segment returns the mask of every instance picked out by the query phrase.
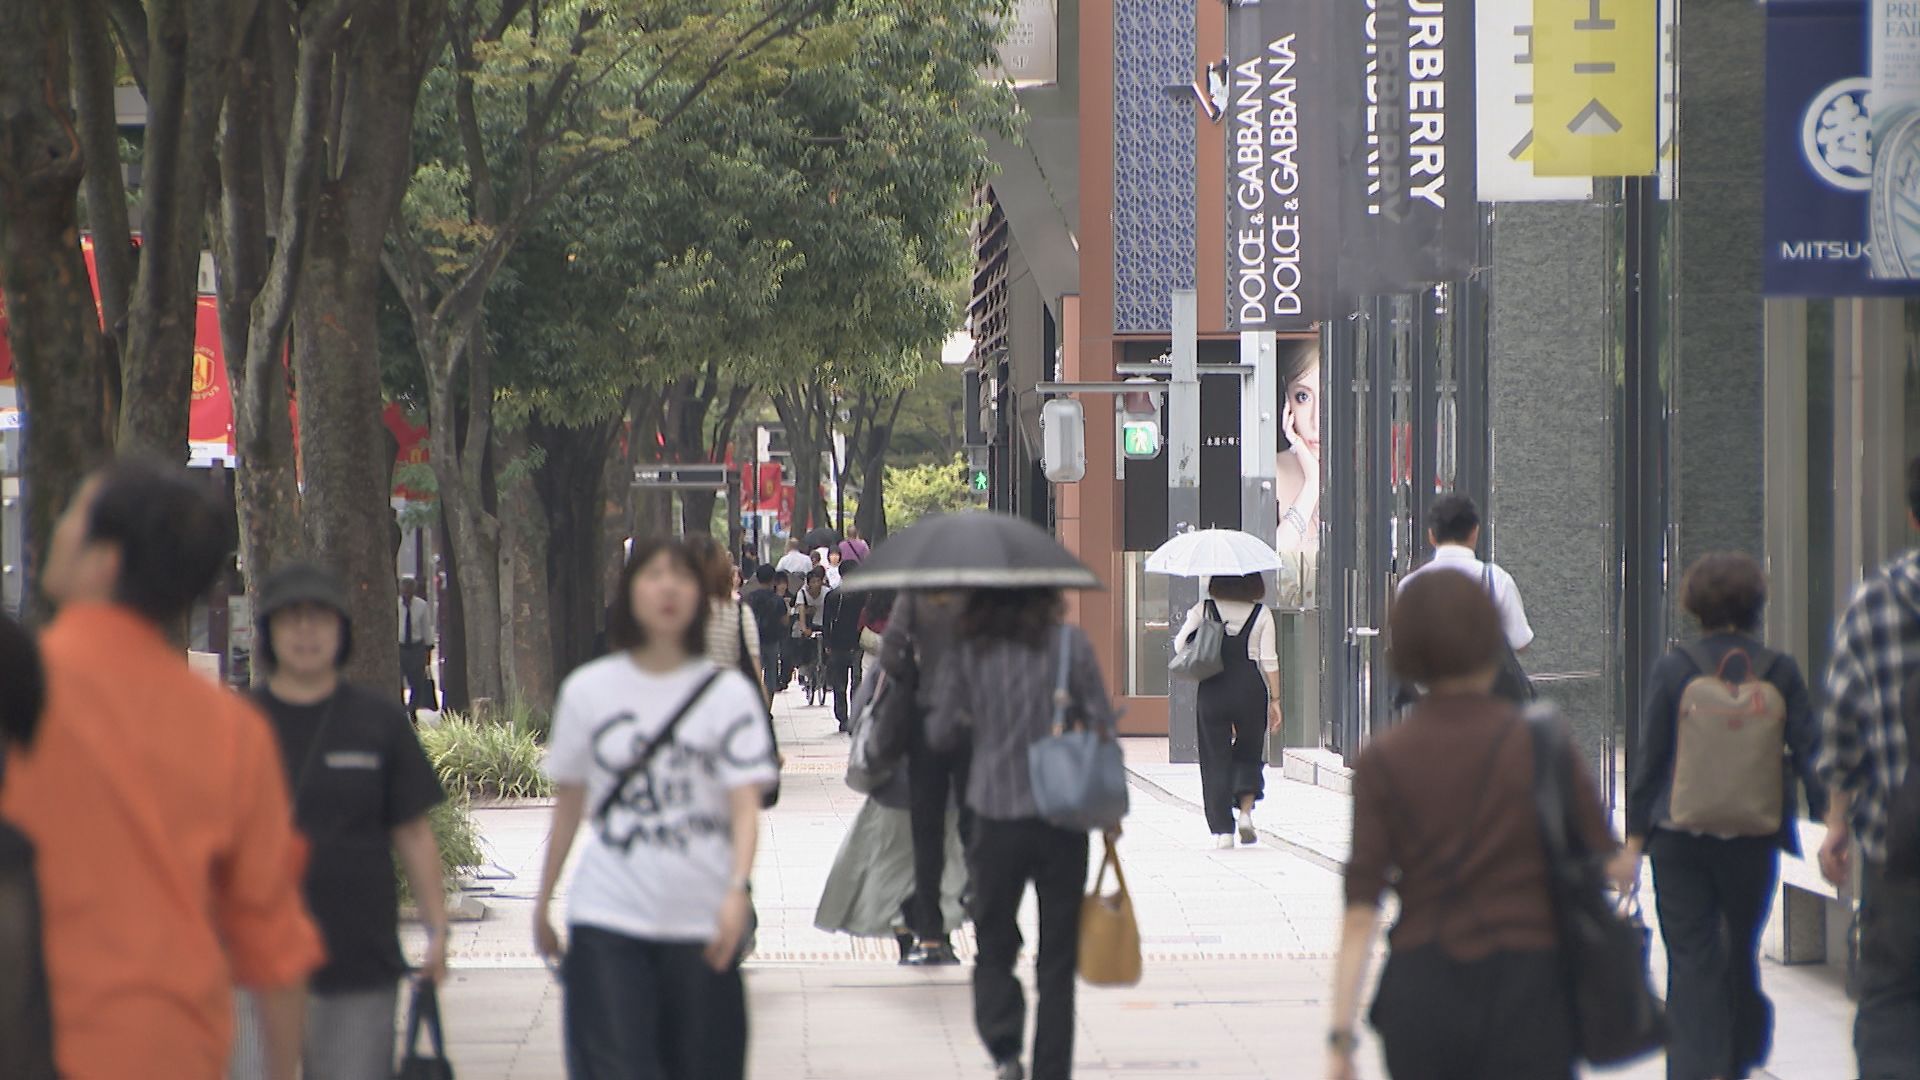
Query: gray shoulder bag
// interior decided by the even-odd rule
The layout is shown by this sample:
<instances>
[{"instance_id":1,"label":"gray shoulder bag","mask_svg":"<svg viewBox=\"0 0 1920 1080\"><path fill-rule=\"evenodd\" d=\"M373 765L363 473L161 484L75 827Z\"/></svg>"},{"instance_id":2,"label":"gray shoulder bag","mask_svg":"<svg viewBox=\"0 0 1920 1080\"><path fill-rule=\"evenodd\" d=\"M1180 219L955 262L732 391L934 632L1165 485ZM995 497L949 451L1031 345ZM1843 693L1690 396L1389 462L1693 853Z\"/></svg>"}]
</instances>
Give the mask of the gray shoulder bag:
<instances>
[{"instance_id":1,"label":"gray shoulder bag","mask_svg":"<svg viewBox=\"0 0 1920 1080\"><path fill-rule=\"evenodd\" d=\"M1072 626L1061 624L1058 640L1058 664L1050 733L1028 746L1029 776L1039 817L1058 828L1083 832L1116 827L1128 809L1127 777L1122 750L1113 734L1091 730L1082 718L1076 728L1068 728L1067 708L1071 700L1069 685L1072 639Z\"/></svg>"},{"instance_id":2,"label":"gray shoulder bag","mask_svg":"<svg viewBox=\"0 0 1920 1080\"><path fill-rule=\"evenodd\" d=\"M1226 635L1225 624L1212 599L1205 600L1205 610L1197 628L1183 640L1175 643L1175 649L1169 665L1170 675L1193 681L1203 681L1223 671L1222 648Z\"/></svg>"}]
</instances>

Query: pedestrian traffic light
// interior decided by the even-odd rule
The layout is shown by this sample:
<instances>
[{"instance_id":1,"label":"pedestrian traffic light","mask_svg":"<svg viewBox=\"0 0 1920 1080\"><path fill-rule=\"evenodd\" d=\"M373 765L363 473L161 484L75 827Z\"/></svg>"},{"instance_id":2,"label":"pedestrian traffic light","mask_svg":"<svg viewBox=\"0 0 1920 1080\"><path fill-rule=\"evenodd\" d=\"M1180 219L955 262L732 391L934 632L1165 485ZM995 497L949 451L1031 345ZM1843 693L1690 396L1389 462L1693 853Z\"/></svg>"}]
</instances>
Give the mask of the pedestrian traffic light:
<instances>
[{"instance_id":1,"label":"pedestrian traffic light","mask_svg":"<svg viewBox=\"0 0 1920 1080\"><path fill-rule=\"evenodd\" d=\"M1162 441L1159 403L1156 394L1144 392L1127 392L1120 395L1122 452L1125 458L1133 460L1153 459L1160 455ZM1150 378L1138 377L1127 381L1153 384L1158 381Z\"/></svg>"},{"instance_id":2,"label":"pedestrian traffic light","mask_svg":"<svg viewBox=\"0 0 1920 1080\"><path fill-rule=\"evenodd\" d=\"M1041 413L1043 471L1049 481L1055 483L1077 482L1084 477L1086 469L1085 430L1083 409L1079 402L1068 398L1055 398L1044 403Z\"/></svg>"},{"instance_id":3,"label":"pedestrian traffic light","mask_svg":"<svg viewBox=\"0 0 1920 1080\"><path fill-rule=\"evenodd\" d=\"M976 467L969 470L969 488L975 495L984 495L990 490L990 472L985 468Z\"/></svg>"}]
</instances>

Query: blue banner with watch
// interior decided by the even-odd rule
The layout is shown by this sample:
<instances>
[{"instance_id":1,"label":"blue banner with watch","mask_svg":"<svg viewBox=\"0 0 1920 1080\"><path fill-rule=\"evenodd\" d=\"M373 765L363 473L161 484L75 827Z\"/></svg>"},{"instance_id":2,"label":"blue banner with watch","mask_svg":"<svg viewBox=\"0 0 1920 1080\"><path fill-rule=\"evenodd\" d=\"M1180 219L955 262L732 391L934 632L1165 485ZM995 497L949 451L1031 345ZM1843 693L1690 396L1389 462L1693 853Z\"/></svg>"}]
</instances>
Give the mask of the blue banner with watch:
<instances>
[{"instance_id":1,"label":"blue banner with watch","mask_svg":"<svg viewBox=\"0 0 1920 1080\"><path fill-rule=\"evenodd\" d=\"M1920 291L1920 281L1878 279L1873 276L1870 215L1873 169L1867 6L1860 0L1772 0L1767 5L1763 292L1770 296L1836 297L1912 295Z\"/></svg>"}]
</instances>

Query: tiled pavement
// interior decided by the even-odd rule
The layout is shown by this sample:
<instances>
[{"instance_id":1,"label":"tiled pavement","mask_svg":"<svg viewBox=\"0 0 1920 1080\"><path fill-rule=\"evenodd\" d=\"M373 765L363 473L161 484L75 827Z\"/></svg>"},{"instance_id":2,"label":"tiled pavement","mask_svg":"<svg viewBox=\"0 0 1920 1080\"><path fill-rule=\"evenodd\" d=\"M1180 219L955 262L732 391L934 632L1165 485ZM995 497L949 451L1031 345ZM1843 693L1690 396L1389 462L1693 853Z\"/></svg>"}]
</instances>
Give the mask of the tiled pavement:
<instances>
[{"instance_id":1,"label":"tiled pavement","mask_svg":"<svg viewBox=\"0 0 1920 1080\"><path fill-rule=\"evenodd\" d=\"M1322 1076L1327 994L1340 914L1338 864L1346 849L1347 798L1273 776L1262 814L1263 844L1226 852L1213 851L1196 807L1198 781L1192 766L1167 765L1164 740L1127 740L1126 749L1137 782L1122 852L1145 939L1146 975L1139 987L1123 990L1080 989L1076 1076L1085 1080L1147 1078L1285 1078ZM768 815L754 887L762 924L757 955L747 968L753 1027L751 1075L757 1080L984 1077L990 1073L972 1030L966 968L927 973L897 967L891 942L858 942L812 929L814 903L859 797L841 783L845 742L824 710L801 708L794 692L776 706L787 761L781 805ZM558 1080L561 1076L558 989L531 950L528 922L548 815L537 807L479 811L494 870L488 919L456 929L453 979L444 996L454 1061L462 1080ZM1817 974L1769 966L1769 984L1781 1016L1774 1073L1781 1080L1841 1080L1852 1075L1846 1041L1847 1004L1838 989ZM1656 1061L1616 1075L1651 1080L1665 1073ZM1382 1076L1371 1048L1363 1053L1363 1076Z\"/></svg>"}]
</instances>

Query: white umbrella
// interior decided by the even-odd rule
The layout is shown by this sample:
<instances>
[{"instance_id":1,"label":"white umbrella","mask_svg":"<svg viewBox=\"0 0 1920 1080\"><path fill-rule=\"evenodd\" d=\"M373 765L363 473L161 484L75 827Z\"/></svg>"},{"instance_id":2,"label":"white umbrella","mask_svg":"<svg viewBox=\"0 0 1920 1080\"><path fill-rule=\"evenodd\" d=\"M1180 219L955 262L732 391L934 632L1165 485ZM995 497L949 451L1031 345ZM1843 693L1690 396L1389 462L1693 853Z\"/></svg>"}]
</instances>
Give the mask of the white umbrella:
<instances>
[{"instance_id":1,"label":"white umbrella","mask_svg":"<svg viewBox=\"0 0 1920 1080\"><path fill-rule=\"evenodd\" d=\"M1253 535L1235 530L1205 529L1186 532L1175 536L1149 555L1144 568L1149 572L1179 577L1236 576L1278 569L1283 564L1280 556L1267 544Z\"/></svg>"}]
</instances>

